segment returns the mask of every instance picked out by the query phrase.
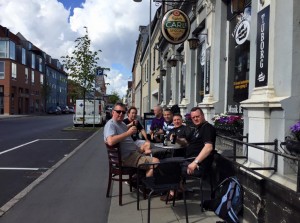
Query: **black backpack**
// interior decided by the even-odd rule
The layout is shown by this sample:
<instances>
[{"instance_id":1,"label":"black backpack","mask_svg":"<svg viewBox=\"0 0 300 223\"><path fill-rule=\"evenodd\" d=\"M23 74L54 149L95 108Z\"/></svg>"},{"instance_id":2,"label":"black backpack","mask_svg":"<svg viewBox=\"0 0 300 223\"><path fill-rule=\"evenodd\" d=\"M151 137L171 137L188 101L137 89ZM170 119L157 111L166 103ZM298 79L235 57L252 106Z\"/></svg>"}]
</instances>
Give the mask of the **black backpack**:
<instances>
[{"instance_id":1,"label":"black backpack","mask_svg":"<svg viewBox=\"0 0 300 223\"><path fill-rule=\"evenodd\" d=\"M241 185L236 177L228 177L218 185L216 189L213 191L212 196L215 199L203 201L203 208L207 210L214 211L216 215L223 219L228 223L239 223L239 220L237 216L242 209L243 205L243 190Z\"/></svg>"}]
</instances>

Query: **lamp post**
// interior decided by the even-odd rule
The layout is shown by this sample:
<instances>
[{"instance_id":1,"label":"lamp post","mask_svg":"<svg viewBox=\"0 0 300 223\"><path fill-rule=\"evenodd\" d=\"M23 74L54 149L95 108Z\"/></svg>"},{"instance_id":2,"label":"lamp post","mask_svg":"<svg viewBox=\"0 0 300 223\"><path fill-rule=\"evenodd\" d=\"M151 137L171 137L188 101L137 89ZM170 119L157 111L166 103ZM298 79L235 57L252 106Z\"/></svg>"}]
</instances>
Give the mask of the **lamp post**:
<instances>
[{"instance_id":1,"label":"lamp post","mask_svg":"<svg viewBox=\"0 0 300 223\"><path fill-rule=\"evenodd\" d=\"M151 0L149 0L149 21L148 34L149 44L148 42L149 50L148 54L149 58L148 75L148 112L152 111L151 110L151 21L152 17ZM142 0L132 0L135 2L142 2Z\"/></svg>"}]
</instances>

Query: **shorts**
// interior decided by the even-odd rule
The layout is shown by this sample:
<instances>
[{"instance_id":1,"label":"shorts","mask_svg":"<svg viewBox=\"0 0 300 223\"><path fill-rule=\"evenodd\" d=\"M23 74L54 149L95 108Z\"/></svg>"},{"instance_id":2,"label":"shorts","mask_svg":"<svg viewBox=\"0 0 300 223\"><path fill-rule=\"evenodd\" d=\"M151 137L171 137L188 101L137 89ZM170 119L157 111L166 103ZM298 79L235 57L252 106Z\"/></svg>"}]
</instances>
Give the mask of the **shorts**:
<instances>
[{"instance_id":1,"label":"shorts","mask_svg":"<svg viewBox=\"0 0 300 223\"><path fill-rule=\"evenodd\" d=\"M123 165L131 167L136 167L136 168L141 164L147 163L151 163L152 161L152 157L142 154L137 151L133 152L128 156L128 157L123 160ZM145 167L145 169L149 169L147 168ZM150 169L150 166L149 167Z\"/></svg>"}]
</instances>

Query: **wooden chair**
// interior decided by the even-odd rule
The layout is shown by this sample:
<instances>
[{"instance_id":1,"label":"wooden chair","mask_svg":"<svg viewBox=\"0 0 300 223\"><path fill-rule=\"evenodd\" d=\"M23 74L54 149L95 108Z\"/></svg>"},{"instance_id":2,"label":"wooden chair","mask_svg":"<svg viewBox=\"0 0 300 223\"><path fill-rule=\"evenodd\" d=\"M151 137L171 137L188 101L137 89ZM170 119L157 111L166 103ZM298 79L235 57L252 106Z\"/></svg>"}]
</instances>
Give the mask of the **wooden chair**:
<instances>
[{"instance_id":1,"label":"wooden chair","mask_svg":"<svg viewBox=\"0 0 300 223\"><path fill-rule=\"evenodd\" d=\"M119 144L112 146L108 146L110 145L106 144L107 151L109 164L109 176L106 197L110 196L111 185L112 181L118 181L119 183L119 205L122 206L122 183L127 181L128 183L129 181L130 188L130 192L132 192L132 177L136 172L136 168L132 167L126 167L122 165L122 161L121 152L119 146ZM123 175L128 175L128 178L123 178Z\"/></svg>"}]
</instances>

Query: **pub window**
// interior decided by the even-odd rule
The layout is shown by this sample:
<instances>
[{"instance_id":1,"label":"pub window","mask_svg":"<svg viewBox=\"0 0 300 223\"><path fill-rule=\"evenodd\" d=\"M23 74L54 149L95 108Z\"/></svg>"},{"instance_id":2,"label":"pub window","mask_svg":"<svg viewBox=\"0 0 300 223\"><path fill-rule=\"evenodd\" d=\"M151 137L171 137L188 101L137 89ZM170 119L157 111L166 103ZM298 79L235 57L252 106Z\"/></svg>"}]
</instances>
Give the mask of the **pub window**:
<instances>
[{"instance_id":1,"label":"pub window","mask_svg":"<svg viewBox=\"0 0 300 223\"><path fill-rule=\"evenodd\" d=\"M186 64L184 64L186 63L182 64L181 71L181 75L180 73L181 77L180 90L180 101L185 98L186 90L185 92L186 86Z\"/></svg>"},{"instance_id":2,"label":"pub window","mask_svg":"<svg viewBox=\"0 0 300 223\"><path fill-rule=\"evenodd\" d=\"M203 101L204 95L204 86L205 74L206 54L206 50L205 45L206 45L205 41L201 41L200 45L197 52L197 71L196 90L196 100L199 104L200 103Z\"/></svg>"},{"instance_id":3,"label":"pub window","mask_svg":"<svg viewBox=\"0 0 300 223\"><path fill-rule=\"evenodd\" d=\"M244 13L236 16L230 21L230 30L229 49L228 84L227 107L227 113L239 114L243 112L240 107L240 102L248 99L249 87L249 76L250 54L250 36L251 6L244 9Z\"/></svg>"}]
</instances>

